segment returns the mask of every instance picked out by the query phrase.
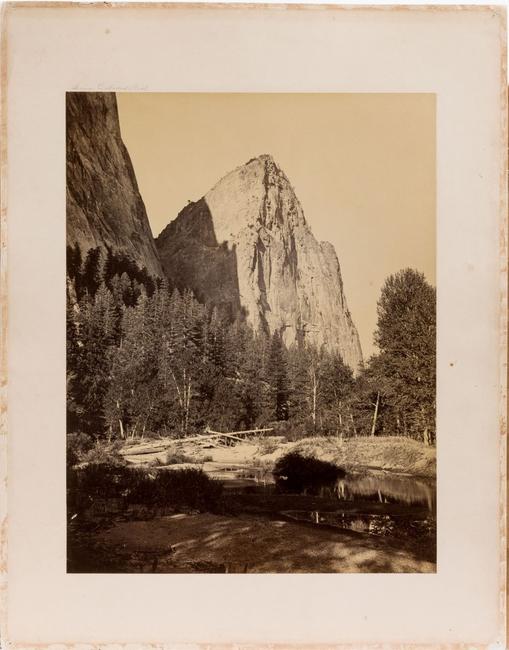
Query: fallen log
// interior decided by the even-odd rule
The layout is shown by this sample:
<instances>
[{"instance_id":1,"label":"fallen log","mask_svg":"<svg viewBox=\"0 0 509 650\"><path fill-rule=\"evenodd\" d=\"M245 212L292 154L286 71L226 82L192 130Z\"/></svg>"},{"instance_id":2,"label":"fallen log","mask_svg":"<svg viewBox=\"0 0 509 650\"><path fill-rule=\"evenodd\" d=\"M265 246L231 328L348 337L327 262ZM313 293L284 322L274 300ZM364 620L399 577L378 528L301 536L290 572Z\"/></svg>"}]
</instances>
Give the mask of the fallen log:
<instances>
[{"instance_id":1,"label":"fallen log","mask_svg":"<svg viewBox=\"0 0 509 650\"><path fill-rule=\"evenodd\" d=\"M206 429L206 434L221 435L229 436L236 435L246 435L252 433L259 433L269 431L273 431L273 428L261 428L248 430L234 431L227 433L214 431L209 428Z\"/></svg>"},{"instance_id":2,"label":"fallen log","mask_svg":"<svg viewBox=\"0 0 509 650\"><path fill-rule=\"evenodd\" d=\"M161 452L173 446L185 445L186 444L192 442L213 443L213 441L222 438L225 434L215 434L213 435L203 435L169 440L167 443L149 446L145 445L141 446L131 446L121 449L119 453L122 455L141 455Z\"/></svg>"},{"instance_id":3,"label":"fallen log","mask_svg":"<svg viewBox=\"0 0 509 650\"><path fill-rule=\"evenodd\" d=\"M151 445L146 443L142 445L126 447L119 452L122 455L141 455L160 452L165 450L174 445L180 445L193 442L208 443L212 443L220 439L234 440L238 442L243 442L242 436L250 434L272 431L274 428L262 428L242 431L236 431L228 433L215 431L208 429L206 433L195 436L173 439L168 440L166 443L155 443Z\"/></svg>"},{"instance_id":4,"label":"fallen log","mask_svg":"<svg viewBox=\"0 0 509 650\"><path fill-rule=\"evenodd\" d=\"M120 450L119 454L124 456L131 455L133 456L157 453L164 451L170 447L174 443L169 443L164 445L160 445L156 447L146 447L140 448L132 447L128 447Z\"/></svg>"},{"instance_id":5,"label":"fallen log","mask_svg":"<svg viewBox=\"0 0 509 650\"><path fill-rule=\"evenodd\" d=\"M164 450L174 445L185 444L196 441L206 441L212 438L220 437L222 434L217 435L204 435L181 438L169 439L163 443L159 442L150 444L134 445L123 448L120 452L123 455L133 455L153 453Z\"/></svg>"},{"instance_id":6,"label":"fallen log","mask_svg":"<svg viewBox=\"0 0 509 650\"><path fill-rule=\"evenodd\" d=\"M237 435L223 433L221 436L227 439L231 439L240 442L244 442L244 440L240 437Z\"/></svg>"}]
</instances>

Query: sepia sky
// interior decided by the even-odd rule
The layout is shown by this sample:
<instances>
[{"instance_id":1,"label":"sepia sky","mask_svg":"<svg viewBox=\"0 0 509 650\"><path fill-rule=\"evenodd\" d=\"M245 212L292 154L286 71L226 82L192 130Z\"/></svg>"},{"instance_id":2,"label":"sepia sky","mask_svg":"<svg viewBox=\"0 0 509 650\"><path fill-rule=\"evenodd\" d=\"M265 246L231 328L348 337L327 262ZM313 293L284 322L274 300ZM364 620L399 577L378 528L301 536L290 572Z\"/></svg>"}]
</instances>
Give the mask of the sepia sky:
<instances>
[{"instance_id":1,"label":"sepia sky","mask_svg":"<svg viewBox=\"0 0 509 650\"><path fill-rule=\"evenodd\" d=\"M122 136L131 156L140 189L155 237L190 200L198 200L226 173L260 154L270 153L288 177L303 208L305 216L316 238L334 244L340 262L347 301L359 334L365 360L375 351L372 340L376 322L376 305L384 280L388 275L406 267L417 268L435 285L435 96L431 94L229 94L117 93Z\"/></svg>"}]
</instances>

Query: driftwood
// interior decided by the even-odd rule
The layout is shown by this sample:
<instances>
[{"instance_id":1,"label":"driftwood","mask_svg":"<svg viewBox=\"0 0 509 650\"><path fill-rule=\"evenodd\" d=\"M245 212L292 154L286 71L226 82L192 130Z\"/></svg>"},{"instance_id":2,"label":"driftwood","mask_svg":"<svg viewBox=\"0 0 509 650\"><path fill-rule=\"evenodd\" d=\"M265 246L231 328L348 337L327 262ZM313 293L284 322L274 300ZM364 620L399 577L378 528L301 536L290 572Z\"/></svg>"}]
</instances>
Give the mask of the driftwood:
<instances>
[{"instance_id":1,"label":"driftwood","mask_svg":"<svg viewBox=\"0 0 509 650\"><path fill-rule=\"evenodd\" d=\"M249 430L235 431L227 433L223 433L214 431L208 428L207 427L206 433L215 435L226 436L244 435L254 433L259 433L263 432L272 431L274 428L261 428Z\"/></svg>"},{"instance_id":2,"label":"driftwood","mask_svg":"<svg viewBox=\"0 0 509 650\"><path fill-rule=\"evenodd\" d=\"M144 446L143 447L133 446L127 447L119 451L120 454L126 456L135 456L156 453L164 451L170 447L174 442L168 442L167 444L150 447Z\"/></svg>"},{"instance_id":3,"label":"driftwood","mask_svg":"<svg viewBox=\"0 0 509 650\"><path fill-rule=\"evenodd\" d=\"M265 432L274 430L271 428L265 428L231 432L227 433L213 431L207 428L204 434L176 439L171 439L164 443L159 443L136 445L124 448L119 453L125 456L136 456L162 452L175 445L191 443L191 442L204 443L219 447L222 440L225 443L230 441L243 442L245 436L252 434Z\"/></svg>"}]
</instances>

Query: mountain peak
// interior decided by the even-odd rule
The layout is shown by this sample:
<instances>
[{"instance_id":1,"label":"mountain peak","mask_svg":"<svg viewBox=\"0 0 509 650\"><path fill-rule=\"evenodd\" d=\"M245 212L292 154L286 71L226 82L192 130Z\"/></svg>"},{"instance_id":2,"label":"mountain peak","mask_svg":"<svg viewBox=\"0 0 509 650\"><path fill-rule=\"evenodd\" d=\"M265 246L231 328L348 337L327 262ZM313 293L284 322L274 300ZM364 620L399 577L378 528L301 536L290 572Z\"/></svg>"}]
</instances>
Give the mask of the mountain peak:
<instances>
[{"instance_id":1,"label":"mountain peak","mask_svg":"<svg viewBox=\"0 0 509 650\"><path fill-rule=\"evenodd\" d=\"M199 201L186 207L158 238L156 242L166 274L180 287L189 287L201 299L226 309L234 316L241 308L254 327L269 334L279 330L288 346L304 339L314 344L338 351L355 372L363 360L357 333L346 304L338 259L333 245L318 243L306 222L302 208L288 179L270 154L263 154L228 173Z\"/></svg>"},{"instance_id":2,"label":"mountain peak","mask_svg":"<svg viewBox=\"0 0 509 650\"><path fill-rule=\"evenodd\" d=\"M221 185L225 179L234 178L247 175L256 178L263 176L274 175L284 177L289 184L289 182L281 167L270 153L264 153L252 158L245 163L235 168L229 172L219 180L215 187Z\"/></svg>"},{"instance_id":3,"label":"mountain peak","mask_svg":"<svg viewBox=\"0 0 509 650\"><path fill-rule=\"evenodd\" d=\"M286 182L290 185L289 181L281 166L278 164L272 154L262 154L252 159L242 167L245 167L251 164L256 163L261 169L265 176L270 176L271 174L277 177L284 178Z\"/></svg>"},{"instance_id":4,"label":"mountain peak","mask_svg":"<svg viewBox=\"0 0 509 650\"><path fill-rule=\"evenodd\" d=\"M271 163L277 166L278 166L272 154L266 153L257 156L249 160L246 164L247 165L254 162L269 163Z\"/></svg>"},{"instance_id":5,"label":"mountain peak","mask_svg":"<svg viewBox=\"0 0 509 650\"><path fill-rule=\"evenodd\" d=\"M274 228L284 228L291 223L284 224L288 220L293 224L305 224L303 212L290 182L286 175L276 162L271 154L262 154L235 169L223 177L204 197L214 219L214 226L218 242L229 240L246 227L255 228L263 227L270 230ZM277 209L284 204L288 209Z\"/></svg>"}]
</instances>

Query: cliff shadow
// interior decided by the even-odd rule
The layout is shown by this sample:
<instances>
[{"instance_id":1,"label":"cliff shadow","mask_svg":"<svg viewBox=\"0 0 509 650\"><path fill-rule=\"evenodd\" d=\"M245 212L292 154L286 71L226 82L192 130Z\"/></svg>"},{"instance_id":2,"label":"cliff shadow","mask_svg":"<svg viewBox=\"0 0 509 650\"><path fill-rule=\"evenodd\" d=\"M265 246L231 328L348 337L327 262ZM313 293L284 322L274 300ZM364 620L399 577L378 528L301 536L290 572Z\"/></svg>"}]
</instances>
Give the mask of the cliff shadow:
<instances>
[{"instance_id":1,"label":"cliff shadow","mask_svg":"<svg viewBox=\"0 0 509 650\"><path fill-rule=\"evenodd\" d=\"M244 313L241 306L238 273L238 263L235 245L229 247L227 242L218 241L211 212L206 200L203 198L196 202L190 202L157 238L156 243L165 273L179 290L191 289L200 302L215 306L232 320L239 314Z\"/></svg>"}]
</instances>

